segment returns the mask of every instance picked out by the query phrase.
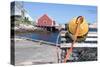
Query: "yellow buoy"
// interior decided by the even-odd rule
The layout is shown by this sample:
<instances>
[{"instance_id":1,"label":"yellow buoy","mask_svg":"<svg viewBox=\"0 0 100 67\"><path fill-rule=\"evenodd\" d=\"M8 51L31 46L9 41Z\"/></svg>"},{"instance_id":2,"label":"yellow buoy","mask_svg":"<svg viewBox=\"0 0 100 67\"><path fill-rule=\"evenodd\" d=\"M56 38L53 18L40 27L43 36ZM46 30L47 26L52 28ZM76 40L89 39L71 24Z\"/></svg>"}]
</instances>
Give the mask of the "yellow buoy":
<instances>
[{"instance_id":1,"label":"yellow buoy","mask_svg":"<svg viewBox=\"0 0 100 67\"><path fill-rule=\"evenodd\" d=\"M79 16L74 18L70 21L69 22L67 28L68 28L68 32L73 35L75 35L75 30L78 24L79 22L80 24L78 28L79 28L79 31L77 35L77 41L85 40L83 39L86 38L87 32L88 34L89 26L88 28L88 23L83 16Z\"/></svg>"},{"instance_id":2,"label":"yellow buoy","mask_svg":"<svg viewBox=\"0 0 100 67\"><path fill-rule=\"evenodd\" d=\"M88 29L88 24L84 17L83 16L79 16L79 17L74 18L69 22L68 27L68 31L72 34L74 35L75 34L75 30L77 26L77 23L80 22L81 22L79 27L79 31L78 36L83 36L88 33L89 27Z\"/></svg>"}]
</instances>

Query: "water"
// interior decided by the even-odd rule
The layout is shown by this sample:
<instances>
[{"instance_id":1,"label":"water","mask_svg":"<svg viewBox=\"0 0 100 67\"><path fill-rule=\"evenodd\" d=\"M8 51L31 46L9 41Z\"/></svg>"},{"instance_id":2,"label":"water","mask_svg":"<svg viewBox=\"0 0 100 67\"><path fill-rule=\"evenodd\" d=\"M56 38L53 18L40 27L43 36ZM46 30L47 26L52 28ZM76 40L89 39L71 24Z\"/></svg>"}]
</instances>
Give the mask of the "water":
<instances>
[{"instance_id":1,"label":"water","mask_svg":"<svg viewBox=\"0 0 100 67\"><path fill-rule=\"evenodd\" d=\"M39 33L27 33L18 35L18 36L25 37L33 39L41 40L50 42L55 43L56 43L58 34L60 33L58 32L50 32L52 33L47 33L43 34ZM58 43L60 43L60 37L58 40Z\"/></svg>"},{"instance_id":2,"label":"water","mask_svg":"<svg viewBox=\"0 0 100 67\"><path fill-rule=\"evenodd\" d=\"M58 34L60 33L58 32L53 32L44 34L38 33L27 33L18 35L18 36L25 37L33 39L41 40L49 42L56 43ZM91 28L89 28L89 31L93 32L97 32L97 29ZM58 43L60 43L60 37L58 40Z\"/></svg>"}]
</instances>

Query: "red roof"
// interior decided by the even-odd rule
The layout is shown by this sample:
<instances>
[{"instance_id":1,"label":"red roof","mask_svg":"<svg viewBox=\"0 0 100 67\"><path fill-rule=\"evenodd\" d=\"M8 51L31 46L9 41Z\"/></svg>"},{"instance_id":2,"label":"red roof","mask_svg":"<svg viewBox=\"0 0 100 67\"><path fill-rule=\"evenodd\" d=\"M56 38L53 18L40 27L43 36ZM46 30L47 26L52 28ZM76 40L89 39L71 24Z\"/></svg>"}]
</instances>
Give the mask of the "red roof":
<instances>
[{"instance_id":1,"label":"red roof","mask_svg":"<svg viewBox=\"0 0 100 67\"><path fill-rule=\"evenodd\" d=\"M43 15L43 16L38 19L37 26L54 26L55 24L51 18L46 14Z\"/></svg>"}]
</instances>

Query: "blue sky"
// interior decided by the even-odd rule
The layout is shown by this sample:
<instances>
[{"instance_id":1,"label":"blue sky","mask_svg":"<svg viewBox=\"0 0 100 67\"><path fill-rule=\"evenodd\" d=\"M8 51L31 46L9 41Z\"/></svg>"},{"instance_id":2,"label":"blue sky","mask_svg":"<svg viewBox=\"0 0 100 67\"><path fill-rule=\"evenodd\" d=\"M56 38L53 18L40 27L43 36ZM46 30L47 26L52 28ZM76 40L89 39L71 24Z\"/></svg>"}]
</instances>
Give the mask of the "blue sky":
<instances>
[{"instance_id":1,"label":"blue sky","mask_svg":"<svg viewBox=\"0 0 100 67\"><path fill-rule=\"evenodd\" d=\"M85 17L86 20L90 23L98 22L97 21L97 7L95 6L88 6L76 5L62 4L57 4L43 3L29 2L23 2L23 5L25 6L23 6L26 10L28 13L33 19L34 20L38 19L39 17L45 14L49 14L47 15L53 18L54 21L55 19L56 23L63 24L64 24L71 20L73 17L80 16L80 15Z\"/></svg>"}]
</instances>

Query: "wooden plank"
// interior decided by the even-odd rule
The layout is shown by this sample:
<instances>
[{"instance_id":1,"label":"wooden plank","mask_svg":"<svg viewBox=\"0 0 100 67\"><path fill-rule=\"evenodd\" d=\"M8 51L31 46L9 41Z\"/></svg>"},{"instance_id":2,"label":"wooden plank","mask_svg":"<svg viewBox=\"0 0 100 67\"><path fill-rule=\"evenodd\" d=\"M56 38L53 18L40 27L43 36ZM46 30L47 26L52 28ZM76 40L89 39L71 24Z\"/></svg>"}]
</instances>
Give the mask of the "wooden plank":
<instances>
[{"instance_id":1,"label":"wooden plank","mask_svg":"<svg viewBox=\"0 0 100 67\"><path fill-rule=\"evenodd\" d=\"M61 38L61 41L66 41L66 38Z\"/></svg>"},{"instance_id":2,"label":"wooden plank","mask_svg":"<svg viewBox=\"0 0 100 67\"><path fill-rule=\"evenodd\" d=\"M91 43L93 44L89 43L75 43L75 46L73 47L97 47L97 46L96 42L95 44ZM71 47L71 43L63 43L59 46L62 48L64 48Z\"/></svg>"},{"instance_id":3,"label":"wooden plank","mask_svg":"<svg viewBox=\"0 0 100 67\"><path fill-rule=\"evenodd\" d=\"M81 43L77 43L79 42L75 43L76 45L73 47L97 47L97 43L98 39L97 32L89 32L85 41ZM66 40L64 39L65 37L64 36L64 32L61 37L62 44L61 42L60 47L63 48L71 47L71 43L66 43ZM63 37L62 38L62 36L63 36Z\"/></svg>"},{"instance_id":4,"label":"wooden plank","mask_svg":"<svg viewBox=\"0 0 100 67\"><path fill-rule=\"evenodd\" d=\"M86 41L97 41L99 39L95 38L86 38L85 42Z\"/></svg>"}]
</instances>

